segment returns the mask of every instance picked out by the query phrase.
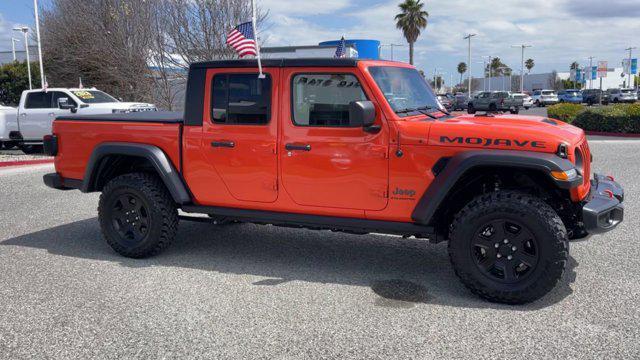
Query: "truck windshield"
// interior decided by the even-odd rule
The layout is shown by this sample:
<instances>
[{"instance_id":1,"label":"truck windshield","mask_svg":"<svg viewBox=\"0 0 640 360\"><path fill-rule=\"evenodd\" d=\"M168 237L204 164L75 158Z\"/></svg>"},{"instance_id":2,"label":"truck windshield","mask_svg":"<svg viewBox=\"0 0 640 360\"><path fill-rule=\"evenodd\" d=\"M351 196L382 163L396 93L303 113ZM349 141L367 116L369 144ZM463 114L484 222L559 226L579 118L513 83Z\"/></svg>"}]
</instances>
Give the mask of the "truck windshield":
<instances>
[{"instance_id":1,"label":"truck windshield","mask_svg":"<svg viewBox=\"0 0 640 360\"><path fill-rule=\"evenodd\" d=\"M77 90L72 93L79 98L83 102L89 104L105 103L109 103L118 102L118 100L107 94L101 91L95 90Z\"/></svg>"},{"instance_id":2,"label":"truck windshield","mask_svg":"<svg viewBox=\"0 0 640 360\"><path fill-rule=\"evenodd\" d=\"M369 71L391 107L399 116L415 115L421 111L433 111L440 110L440 105L434 93L423 77L417 70L409 68L393 67L379 66L381 67L370 67Z\"/></svg>"}]
</instances>

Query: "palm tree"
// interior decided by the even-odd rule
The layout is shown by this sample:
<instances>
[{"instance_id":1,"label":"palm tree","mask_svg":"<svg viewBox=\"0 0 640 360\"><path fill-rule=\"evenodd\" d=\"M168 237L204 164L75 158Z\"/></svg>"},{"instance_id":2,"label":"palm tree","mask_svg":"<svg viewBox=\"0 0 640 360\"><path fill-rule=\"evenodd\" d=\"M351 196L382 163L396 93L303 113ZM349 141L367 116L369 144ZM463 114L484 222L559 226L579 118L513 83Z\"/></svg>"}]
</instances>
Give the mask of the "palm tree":
<instances>
[{"instance_id":1,"label":"palm tree","mask_svg":"<svg viewBox=\"0 0 640 360\"><path fill-rule=\"evenodd\" d=\"M464 62L460 62L457 67L457 71L460 75L460 83L461 85L463 81L462 78L463 74L467 71L467 64Z\"/></svg>"},{"instance_id":2,"label":"palm tree","mask_svg":"<svg viewBox=\"0 0 640 360\"><path fill-rule=\"evenodd\" d=\"M535 66L534 60L532 59L527 59L525 62L525 67L527 68L528 72L529 73L530 73L532 68Z\"/></svg>"},{"instance_id":3,"label":"palm tree","mask_svg":"<svg viewBox=\"0 0 640 360\"><path fill-rule=\"evenodd\" d=\"M410 60L410 64L413 64L414 44L417 40L421 32L421 30L426 28L427 24L428 12L422 10L424 4L419 0L405 0L404 2L398 5L402 12L395 16L396 24L398 29L402 30L404 36L409 44Z\"/></svg>"},{"instance_id":4,"label":"palm tree","mask_svg":"<svg viewBox=\"0 0 640 360\"><path fill-rule=\"evenodd\" d=\"M570 70L577 70L579 67L579 63L575 61L573 62L572 62L570 66Z\"/></svg>"}]
</instances>

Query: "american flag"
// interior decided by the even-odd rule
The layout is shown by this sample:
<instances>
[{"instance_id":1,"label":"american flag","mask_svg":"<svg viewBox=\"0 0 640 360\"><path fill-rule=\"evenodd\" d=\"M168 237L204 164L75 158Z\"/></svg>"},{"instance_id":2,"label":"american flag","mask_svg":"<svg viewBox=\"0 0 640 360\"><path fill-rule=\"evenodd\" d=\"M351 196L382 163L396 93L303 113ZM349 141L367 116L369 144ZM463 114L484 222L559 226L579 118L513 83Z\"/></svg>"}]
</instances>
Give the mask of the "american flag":
<instances>
[{"instance_id":1,"label":"american flag","mask_svg":"<svg viewBox=\"0 0 640 360\"><path fill-rule=\"evenodd\" d=\"M346 55L345 49L346 47L345 40L343 36L338 44L334 57L335 58L344 58Z\"/></svg>"},{"instance_id":2,"label":"american flag","mask_svg":"<svg viewBox=\"0 0 640 360\"><path fill-rule=\"evenodd\" d=\"M257 52L255 39L252 22L246 22L241 24L236 27L228 34L226 43L233 48L238 54L241 58L250 55L256 56Z\"/></svg>"}]
</instances>

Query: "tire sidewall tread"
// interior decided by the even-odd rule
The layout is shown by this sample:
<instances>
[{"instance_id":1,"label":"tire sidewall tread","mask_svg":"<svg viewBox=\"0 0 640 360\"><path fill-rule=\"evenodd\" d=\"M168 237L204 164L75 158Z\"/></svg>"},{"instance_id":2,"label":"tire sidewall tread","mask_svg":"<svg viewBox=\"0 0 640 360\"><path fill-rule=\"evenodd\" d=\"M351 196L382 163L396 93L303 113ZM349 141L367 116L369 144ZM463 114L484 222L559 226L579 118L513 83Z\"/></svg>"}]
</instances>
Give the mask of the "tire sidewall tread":
<instances>
[{"instance_id":1,"label":"tire sidewall tread","mask_svg":"<svg viewBox=\"0 0 640 360\"><path fill-rule=\"evenodd\" d=\"M117 252L125 257L136 258L143 258L156 255L165 250L172 242L176 235L179 219L176 205L162 181L155 174L147 173L128 173L117 177L108 182L104 187L101 194L98 208L101 231L108 244ZM148 236L142 243L134 247L123 246L119 241L118 235L114 233L110 220L108 204L112 195L122 189L126 189L135 193L140 196L148 203L151 223Z\"/></svg>"},{"instance_id":2,"label":"tire sidewall tread","mask_svg":"<svg viewBox=\"0 0 640 360\"><path fill-rule=\"evenodd\" d=\"M499 191L494 193L478 196L469 203L455 216L450 228L449 255L456 274L467 288L484 299L494 302L513 304L522 304L537 300L553 289L563 274L568 258L568 243L567 232L562 221L554 210L542 200L530 195L513 191ZM539 263L530 275L518 284L501 284L488 278L478 270L471 256L469 235L473 236L480 219L498 213L509 214L528 227L537 239L540 253Z\"/></svg>"}]
</instances>

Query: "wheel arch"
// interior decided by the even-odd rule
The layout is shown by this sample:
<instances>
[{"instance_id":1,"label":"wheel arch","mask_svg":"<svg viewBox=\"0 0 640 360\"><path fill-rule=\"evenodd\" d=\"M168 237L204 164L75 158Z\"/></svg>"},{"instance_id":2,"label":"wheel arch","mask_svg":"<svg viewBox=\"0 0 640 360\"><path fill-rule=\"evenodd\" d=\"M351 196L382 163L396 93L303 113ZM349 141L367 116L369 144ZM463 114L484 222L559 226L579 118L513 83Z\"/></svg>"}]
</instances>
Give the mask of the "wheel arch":
<instances>
[{"instance_id":1,"label":"wheel arch","mask_svg":"<svg viewBox=\"0 0 640 360\"><path fill-rule=\"evenodd\" d=\"M568 182L558 181L551 177L550 171L565 171L575 168L572 163L553 154L505 150L483 150L462 152L449 159L419 200L412 213L412 219L419 224L435 226L437 231L448 224L442 222L457 208L465 205L456 203L457 199L462 198L467 199L469 194L461 196L460 192L471 192L471 197L479 195L477 186L480 180L486 180L493 176L502 181L508 180L509 185L517 184L521 185L525 184L542 191L555 191L566 192L566 198L570 188L576 186L581 179ZM491 188L484 191L492 191Z\"/></svg>"},{"instance_id":2,"label":"wheel arch","mask_svg":"<svg viewBox=\"0 0 640 360\"><path fill-rule=\"evenodd\" d=\"M153 172L157 174L167 188L175 202L179 204L186 204L191 202L191 197L179 173L167 155L157 146L146 144L112 142L100 144L93 150L86 167L81 191L86 192L100 191L105 184L114 177L125 173L139 171Z\"/></svg>"}]
</instances>

